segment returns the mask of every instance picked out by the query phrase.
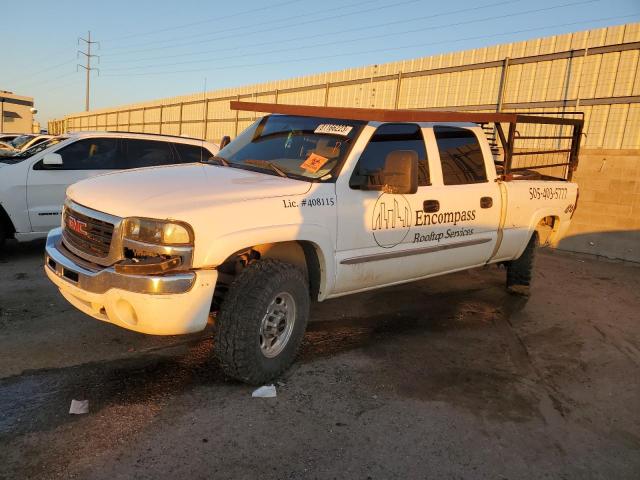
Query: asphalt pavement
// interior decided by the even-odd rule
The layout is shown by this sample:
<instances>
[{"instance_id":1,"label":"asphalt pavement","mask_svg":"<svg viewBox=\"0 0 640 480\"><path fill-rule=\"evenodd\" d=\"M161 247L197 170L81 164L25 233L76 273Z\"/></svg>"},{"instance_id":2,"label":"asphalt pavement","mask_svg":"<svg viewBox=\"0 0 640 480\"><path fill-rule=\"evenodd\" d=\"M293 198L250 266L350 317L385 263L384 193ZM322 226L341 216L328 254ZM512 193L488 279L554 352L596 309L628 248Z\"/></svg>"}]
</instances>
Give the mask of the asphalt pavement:
<instances>
[{"instance_id":1,"label":"asphalt pavement","mask_svg":"<svg viewBox=\"0 0 640 480\"><path fill-rule=\"evenodd\" d=\"M0 478L157 479L169 478L386 479L500 478L640 479L640 265L546 250L539 252L530 299L511 296L504 289L505 271L492 266L316 304L298 361L276 384L277 398L251 398L252 388L224 377L212 355L213 329L189 336L155 337L141 335L89 318L69 305L42 273L42 242L19 245L11 242L0 255ZM89 414L69 415L71 399L89 400Z\"/></svg>"}]
</instances>

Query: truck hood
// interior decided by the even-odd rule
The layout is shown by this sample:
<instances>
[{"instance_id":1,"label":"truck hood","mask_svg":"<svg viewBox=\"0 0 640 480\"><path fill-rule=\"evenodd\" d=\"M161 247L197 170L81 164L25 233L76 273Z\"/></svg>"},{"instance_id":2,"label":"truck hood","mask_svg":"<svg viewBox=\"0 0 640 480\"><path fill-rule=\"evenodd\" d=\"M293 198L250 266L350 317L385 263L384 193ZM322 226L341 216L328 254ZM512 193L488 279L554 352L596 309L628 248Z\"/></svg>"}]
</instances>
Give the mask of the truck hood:
<instances>
[{"instance_id":1,"label":"truck hood","mask_svg":"<svg viewBox=\"0 0 640 480\"><path fill-rule=\"evenodd\" d=\"M90 208L120 217L135 216L145 216L155 218L177 218L183 212L201 208L215 204L221 204L266 198L305 194L310 188L312 183L237 168L198 164L185 164L181 165L145 168L104 174L81 181L68 187L67 196L75 202Z\"/></svg>"}]
</instances>

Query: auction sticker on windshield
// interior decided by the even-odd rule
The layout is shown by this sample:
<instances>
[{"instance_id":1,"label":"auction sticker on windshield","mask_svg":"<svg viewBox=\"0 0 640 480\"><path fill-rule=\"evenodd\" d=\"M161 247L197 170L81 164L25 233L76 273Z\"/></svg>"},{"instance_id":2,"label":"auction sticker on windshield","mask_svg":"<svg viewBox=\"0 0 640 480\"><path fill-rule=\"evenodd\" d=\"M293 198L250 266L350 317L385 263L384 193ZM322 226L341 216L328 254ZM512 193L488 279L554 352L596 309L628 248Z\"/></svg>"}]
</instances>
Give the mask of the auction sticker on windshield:
<instances>
[{"instance_id":1,"label":"auction sticker on windshield","mask_svg":"<svg viewBox=\"0 0 640 480\"><path fill-rule=\"evenodd\" d=\"M319 155L315 153L311 153L307 158L301 165L301 169L302 168L309 172L314 173L318 172L328 161L329 159L323 156Z\"/></svg>"},{"instance_id":2,"label":"auction sticker on windshield","mask_svg":"<svg viewBox=\"0 0 640 480\"><path fill-rule=\"evenodd\" d=\"M346 136L350 133L353 127L348 125L330 124L319 124L314 131L314 133L319 134L326 134Z\"/></svg>"}]
</instances>

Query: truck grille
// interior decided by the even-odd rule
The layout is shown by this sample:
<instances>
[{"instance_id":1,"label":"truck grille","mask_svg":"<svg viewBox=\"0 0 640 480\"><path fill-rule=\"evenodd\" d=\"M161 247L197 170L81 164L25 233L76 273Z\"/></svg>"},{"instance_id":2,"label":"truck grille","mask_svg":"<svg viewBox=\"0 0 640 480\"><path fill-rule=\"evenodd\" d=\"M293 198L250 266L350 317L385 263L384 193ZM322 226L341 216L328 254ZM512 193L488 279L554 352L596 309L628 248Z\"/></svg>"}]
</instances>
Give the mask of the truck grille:
<instances>
[{"instance_id":1,"label":"truck grille","mask_svg":"<svg viewBox=\"0 0 640 480\"><path fill-rule=\"evenodd\" d=\"M64 242L78 250L94 257L99 257L103 258L109 255L114 228L113 224L85 215L68 207L64 209L63 220L63 238Z\"/></svg>"}]
</instances>

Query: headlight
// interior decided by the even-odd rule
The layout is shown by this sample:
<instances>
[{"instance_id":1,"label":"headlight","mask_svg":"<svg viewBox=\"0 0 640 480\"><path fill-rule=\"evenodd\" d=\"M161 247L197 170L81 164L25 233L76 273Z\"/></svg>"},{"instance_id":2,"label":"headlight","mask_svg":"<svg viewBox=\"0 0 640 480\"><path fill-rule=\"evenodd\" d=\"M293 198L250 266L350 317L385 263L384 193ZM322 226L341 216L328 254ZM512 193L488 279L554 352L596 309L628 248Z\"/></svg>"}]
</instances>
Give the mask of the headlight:
<instances>
[{"instance_id":1,"label":"headlight","mask_svg":"<svg viewBox=\"0 0 640 480\"><path fill-rule=\"evenodd\" d=\"M160 245L188 245L192 244L194 240L192 230L186 223L171 221L165 221L134 217L125 219L124 238L146 243L150 243Z\"/></svg>"}]
</instances>

